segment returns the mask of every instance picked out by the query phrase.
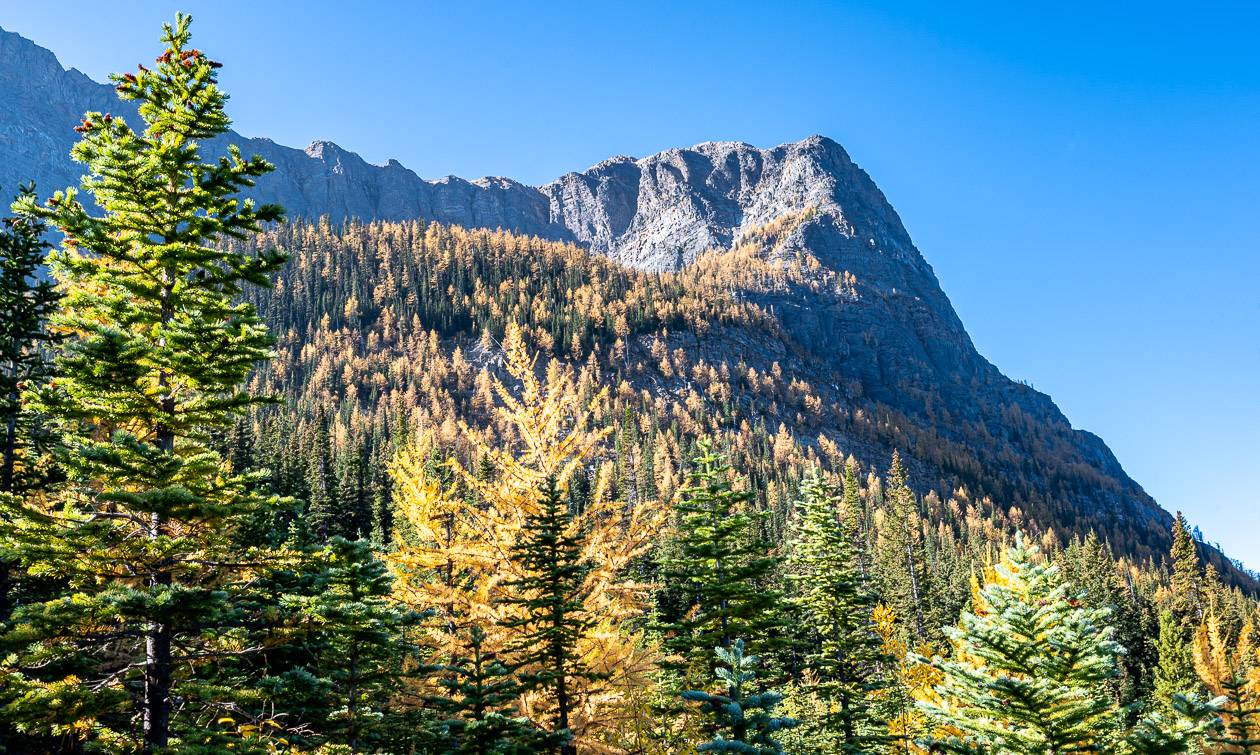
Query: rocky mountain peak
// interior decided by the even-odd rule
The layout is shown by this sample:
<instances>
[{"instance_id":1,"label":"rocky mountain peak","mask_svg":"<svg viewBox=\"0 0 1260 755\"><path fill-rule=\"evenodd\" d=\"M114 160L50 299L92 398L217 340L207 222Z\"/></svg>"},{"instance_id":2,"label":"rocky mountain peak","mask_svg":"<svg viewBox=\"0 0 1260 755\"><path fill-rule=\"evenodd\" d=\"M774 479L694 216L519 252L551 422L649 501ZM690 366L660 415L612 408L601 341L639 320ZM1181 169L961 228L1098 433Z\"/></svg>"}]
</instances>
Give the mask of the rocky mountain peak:
<instances>
[{"instance_id":1,"label":"rocky mountain peak","mask_svg":"<svg viewBox=\"0 0 1260 755\"><path fill-rule=\"evenodd\" d=\"M783 259L806 260L817 275L807 284L742 293L776 315L782 341L773 347L878 421L909 428L974 455L991 479L1032 478L1061 510L1066 529L1082 531L1093 523L1131 528L1146 542L1159 542L1171 520L1125 473L1107 447L1093 435L1074 430L1048 397L1010 380L978 354L931 270L883 193L837 142L819 135L765 149L738 141L709 141L640 158L617 156L535 188L504 177L423 179L395 160L378 167L333 143L320 140L301 150L231 133L206 149L219 152L231 142L274 163L278 170L259 181L252 193L261 200L283 204L291 218L426 220L509 231L576 243L638 269L663 272L685 267L707 250L731 248L754 231L787 217L795 220L775 245ZM15 34L0 30L0 188L12 192L19 182L34 179L43 194L78 183L80 168L67 157L80 116L88 110L111 110L136 125L134 110L116 100L111 87L61 67L52 53ZM965 473L948 465L959 455L919 461L919 480L933 484ZM1015 506L1027 492L997 488ZM870 460L886 459L892 448L871 449ZM913 455L909 441L899 449Z\"/></svg>"}]
</instances>

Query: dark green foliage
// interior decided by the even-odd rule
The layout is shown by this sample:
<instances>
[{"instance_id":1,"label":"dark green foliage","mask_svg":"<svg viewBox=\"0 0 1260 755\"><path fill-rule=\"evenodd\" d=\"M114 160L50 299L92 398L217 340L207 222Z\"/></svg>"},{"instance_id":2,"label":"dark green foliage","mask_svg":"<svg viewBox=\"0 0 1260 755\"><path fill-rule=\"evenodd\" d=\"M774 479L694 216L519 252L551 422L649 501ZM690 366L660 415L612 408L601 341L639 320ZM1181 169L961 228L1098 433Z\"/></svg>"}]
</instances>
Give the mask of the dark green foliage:
<instances>
[{"instance_id":1,"label":"dark green foliage","mask_svg":"<svg viewBox=\"0 0 1260 755\"><path fill-rule=\"evenodd\" d=\"M15 203L16 214L0 221L0 493L19 494L40 485L42 476L36 468L40 455L35 442L35 422L20 400L22 391L45 381L51 373L47 350L56 340L47 327L47 322L60 298L51 281L40 278L39 269L50 246L42 240L47 226L28 208L34 197L34 186L22 187Z\"/></svg>"},{"instance_id":2,"label":"dark green foliage","mask_svg":"<svg viewBox=\"0 0 1260 755\"><path fill-rule=\"evenodd\" d=\"M304 664L286 669L282 674L263 680L263 687L283 700L285 690L308 689L316 695L307 701L305 722L316 734L311 738L319 744L345 744L354 752L376 752L393 743L387 737L406 729L398 718L411 719L412 735L417 736L415 717L399 712L397 696L410 668L418 668L420 659L412 637L422 617L391 600L392 578L365 541L349 541L337 536L313 554L312 565L319 565L306 595L289 595L293 602L286 606L302 624L303 630L293 641L304 657Z\"/></svg>"},{"instance_id":3,"label":"dark green foliage","mask_svg":"<svg viewBox=\"0 0 1260 755\"><path fill-rule=\"evenodd\" d=\"M50 374L49 349L56 341L46 324L60 297L50 282L38 276L48 245L41 239L47 229L39 218L23 210L0 222L0 528L6 524L20 507L21 496L35 492L52 482L47 450L51 442L40 418L21 401L23 391L45 382ZM20 542L0 535L0 634L15 605L42 599L49 581L17 573L21 555L8 550L20 546ZM28 185L18 193L18 203L29 201L35 191ZM7 723L0 723L0 751L11 733ZM6 697L0 692L0 703Z\"/></svg>"},{"instance_id":4,"label":"dark green foliage","mask_svg":"<svg viewBox=\"0 0 1260 755\"><path fill-rule=\"evenodd\" d=\"M307 508L305 518L307 524L318 539L328 539L338 527L339 516L337 495L338 491L330 443L328 421L325 412L321 409L316 415L308 449L306 473Z\"/></svg>"},{"instance_id":5,"label":"dark green foliage","mask_svg":"<svg viewBox=\"0 0 1260 755\"><path fill-rule=\"evenodd\" d=\"M1188 636L1203 617L1204 607L1202 591L1203 587L1203 578L1195 542L1190 533L1185 519L1179 511L1173 523L1170 556L1172 568L1170 610L1175 621L1181 626Z\"/></svg>"},{"instance_id":6,"label":"dark green foliage","mask_svg":"<svg viewBox=\"0 0 1260 755\"><path fill-rule=\"evenodd\" d=\"M885 538L877 552L882 592L885 599L908 628L910 635L920 642L928 637L928 630L924 613L926 584L926 552L917 500L907 481L907 476L898 452L894 451L884 491L886 523Z\"/></svg>"},{"instance_id":7,"label":"dark green foliage","mask_svg":"<svg viewBox=\"0 0 1260 755\"><path fill-rule=\"evenodd\" d=\"M701 440L676 511L677 518L667 553L662 559L659 578L681 596L681 610L663 618L664 645L673 657L664 664L696 683L711 678L713 646L728 648L737 636L756 638L757 646L770 649L779 645L781 621L778 594L768 582L778 563L756 529L759 515L749 510L749 493L733 489L730 478L731 467L707 440Z\"/></svg>"},{"instance_id":8,"label":"dark green foliage","mask_svg":"<svg viewBox=\"0 0 1260 755\"><path fill-rule=\"evenodd\" d=\"M1149 694L1153 681L1149 672L1156 662L1157 650L1153 641L1159 631L1152 604L1121 578L1109 547L1092 533L1083 539L1074 538L1058 558L1064 579L1082 592L1085 603L1091 608L1106 610L1116 633L1115 638L1127 651L1118 659L1118 675L1112 683L1116 700L1123 706L1139 702ZM1189 692L1193 687L1183 685L1176 688L1175 692Z\"/></svg>"},{"instance_id":9,"label":"dark green foliage","mask_svg":"<svg viewBox=\"0 0 1260 755\"><path fill-rule=\"evenodd\" d=\"M548 479L540 493L540 511L527 518L525 528L510 555L520 576L507 584L519 597L508 601L523 608L523 616L505 623L506 627L521 631L510 649L523 689L547 690L556 707L552 732L561 737L568 736L571 711L578 702L572 698L572 679L598 679L597 675L585 667L576 650L577 642L594 623L594 618L587 614L582 600L583 580L588 567L581 558L581 543L571 530L572 518L555 479ZM567 740L559 750L566 755L577 751Z\"/></svg>"},{"instance_id":10,"label":"dark green foliage","mask_svg":"<svg viewBox=\"0 0 1260 755\"><path fill-rule=\"evenodd\" d=\"M1184 630L1170 610L1164 610L1159 615L1158 632L1156 645L1157 661L1153 671L1153 699L1166 713L1171 712L1176 695L1198 691L1203 686L1194 669L1192 649Z\"/></svg>"},{"instance_id":11,"label":"dark green foliage","mask_svg":"<svg viewBox=\"0 0 1260 755\"><path fill-rule=\"evenodd\" d=\"M782 755L783 751L775 737L776 733L798 726L797 720L773 715L783 696L773 691L756 691L756 671L758 656L745 655L743 639L735 639L729 647L718 647L714 649L718 663L715 672L721 692L713 693L697 690L685 691L682 696L685 700L700 704L700 709L716 733L713 739L696 747L699 752L734 753L741 755Z\"/></svg>"},{"instance_id":12,"label":"dark green foliage","mask_svg":"<svg viewBox=\"0 0 1260 755\"><path fill-rule=\"evenodd\" d=\"M821 698L825 711L819 719L804 722L809 732L829 736L841 753L863 753L889 742L887 723L878 715L874 693L890 685L881 676L881 667L892 662L882 650L882 641L874 631L870 620L876 599L867 589L858 569L856 552L841 521L840 496L815 474L802 481L795 530L789 544L786 574L793 588L789 596L794 624L806 633L809 650L805 666L814 681L807 688ZM845 486L857 484L849 478Z\"/></svg>"},{"instance_id":13,"label":"dark green foliage","mask_svg":"<svg viewBox=\"0 0 1260 755\"><path fill-rule=\"evenodd\" d=\"M429 705L445 717L441 723L446 728L443 753L450 755L522 755L542 749L551 740L524 718L512 715L512 709L523 689L510 669L493 654L484 649L484 631L474 626L469 632L465 655L448 659L447 663L432 668L431 672L439 676L437 683L446 691L444 696L430 698Z\"/></svg>"}]
</instances>

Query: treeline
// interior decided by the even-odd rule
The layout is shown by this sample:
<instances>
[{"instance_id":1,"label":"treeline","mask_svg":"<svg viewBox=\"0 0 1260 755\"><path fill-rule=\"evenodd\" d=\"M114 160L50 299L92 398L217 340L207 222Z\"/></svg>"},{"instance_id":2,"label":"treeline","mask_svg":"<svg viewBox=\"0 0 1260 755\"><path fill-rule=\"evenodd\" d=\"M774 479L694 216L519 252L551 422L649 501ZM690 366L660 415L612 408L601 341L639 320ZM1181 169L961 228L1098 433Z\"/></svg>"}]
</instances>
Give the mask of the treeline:
<instances>
[{"instance_id":1,"label":"treeline","mask_svg":"<svg viewBox=\"0 0 1260 755\"><path fill-rule=\"evenodd\" d=\"M105 113L86 114L75 149L95 211L70 189L41 202L25 191L0 233L3 411L0 563L0 744L5 752L754 753L1255 753L1260 687L1253 598L1222 582L1178 517L1166 567L1118 558L1098 536L1065 538L1025 513L955 489L948 497L915 494L898 453L877 471L822 437L803 446L776 416L799 423L844 413L775 362L712 360L676 340L729 327L775 328L765 311L730 291L809 283L801 259L769 262L758 253L794 221L766 229L726 262L710 257L681 279L633 273L546 242L431 225L348 226L356 255L384 257L397 289L334 263L327 226L269 226L283 211L239 198L271 165L236 153L203 163L198 144L228 129L215 61L189 45L189 18L179 15L154 66L114 78L120 98L139 101L143 131ZM56 286L38 281L49 229L63 240L48 256ZM662 379L668 390L647 392L641 381ZM299 251L292 263L267 242Z\"/></svg>"}]
</instances>

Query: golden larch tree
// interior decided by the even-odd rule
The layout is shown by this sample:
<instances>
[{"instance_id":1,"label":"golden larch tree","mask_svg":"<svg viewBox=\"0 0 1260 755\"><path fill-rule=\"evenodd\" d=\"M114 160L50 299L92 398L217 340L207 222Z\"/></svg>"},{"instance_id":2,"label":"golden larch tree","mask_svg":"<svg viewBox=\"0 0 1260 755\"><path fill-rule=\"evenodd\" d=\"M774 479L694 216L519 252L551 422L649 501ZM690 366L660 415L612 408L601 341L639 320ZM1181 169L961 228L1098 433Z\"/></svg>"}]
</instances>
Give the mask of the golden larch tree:
<instances>
[{"instance_id":1,"label":"golden larch tree","mask_svg":"<svg viewBox=\"0 0 1260 755\"><path fill-rule=\"evenodd\" d=\"M437 654L454 652L473 626L483 630L487 652L506 653L517 631L503 626L519 613L511 583L522 576L510 553L528 519L540 509L540 491L546 479L556 480L564 497L580 477L590 481L570 527L581 543L583 560L589 565L580 593L583 606L592 622L578 645L584 664L601 678L597 681L575 680L578 707L572 726L578 744L590 752L617 752L611 742L617 732L636 729L634 719L647 714L631 701L642 700L641 688L650 685L657 650L636 626L651 586L629 578L632 564L648 552L666 522L666 507L657 501L638 501L633 507L610 494L611 464L599 461L609 430L592 428L592 420L608 397L603 390L586 402L579 395L572 370L553 361L540 380L519 328L509 327L503 341L503 365L510 380L491 379L496 399L491 428L459 423L469 463L454 459L434 464L434 435L427 434L395 459L391 468L399 517L403 520L390 561L396 580L396 598L417 609L435 611L427 631ZM552 701L528 694L520 702L522 713L537 721L546 717Z\"/></svg>"}]
</instances>

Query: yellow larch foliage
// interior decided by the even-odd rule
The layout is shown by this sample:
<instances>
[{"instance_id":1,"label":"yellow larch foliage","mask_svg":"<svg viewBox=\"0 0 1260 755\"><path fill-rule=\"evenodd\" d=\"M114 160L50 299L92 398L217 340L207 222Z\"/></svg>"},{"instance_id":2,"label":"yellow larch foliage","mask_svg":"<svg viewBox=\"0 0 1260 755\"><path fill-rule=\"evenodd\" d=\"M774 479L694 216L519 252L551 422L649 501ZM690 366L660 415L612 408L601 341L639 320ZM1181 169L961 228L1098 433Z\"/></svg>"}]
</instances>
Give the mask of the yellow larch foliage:
<instances>
[{"instance_id":1,"label":"yellow larch foliage","mask_svg":"<svg viewBox=\"0 0 1260 755\"><path fill-rule=\"evenodd\" d=\"M1257 645L1256 629L1253 620L1248 619L1236 637L1224 627L1216 606L1212 604L1194 634L1193 657L1196 672L1212 694L1227 698L1228 702L1222 712L1222 717L1227 728L1232 734L1234 722L1232 713L1240 710L1253 711L1260 709L1260 649Z\"/></svg>"},{"instance_id":2,"label":"yellow larch foliage","mask_svg":"<svg viewBox=\"0 0 1260 755\"><path fill-rule=\"evenodd\" d=\"M483 461L476 470L454 461L437 470L427 460L434 441L422 441L396 458L391 468L398 514L405 522L390 560L399 600L419 610L433 609L436 614L427 631L437 653L455 651L460 636L472 625L483 628L488 650L502 654L516 631L501 626L521 609L504 601L519 573L510 553L528 517L539 510L539 490L545 479L555 478L566 495L570 481L596 467L586 507L573 518L572 529L579 536L589 568L582 591L584 608L595 622L577 647L586 666L606 678L598 682L576 682L578 705L572 724L579 745L587 752L618 752L611 736L648 712L628 702L642 698L637 689L650 685L657 650L629 620L643 616L649 586L627 579L630 565L650 549L666 521L666 507L658 501L640 501L631 507L609 495L610 465L595 463L608 431L591 429L591 415L607 397L604 390L585 403L579 397L571 369L553 362L541 381L519 329L511 326L503 340L504 366L517 390L493 378L495 433L460 422L461 435ZM546 719L552 701L536 694L521 700L521 711L535 720ZM503 439L495 445L483 440L491 436Z\"/></svg>"},{"instance_id":3,"label":"yellow larch foliage","mask_svg":"<svg viewBox=\"0 0 1260 755\"><path fill-rule=\"evenodd\" d=\"M889 698L889 708L896 713L889 718L889 732L896 741L891 751L916 755L927 752L914 743L915 739L926 734L930 724L914 703L919 700L928 701L937 699L934 688L944 680L941 672L929 665L915 661L909 655L909 647L902 637L894 610L885 604L878 604L871 613L875 631L881 639L883 652L893 659L892 677L895 682L890 688L876 693ZM915 651L926 658L931 656L931 648L923 644Z\"/></svg>"}]
</instances>

